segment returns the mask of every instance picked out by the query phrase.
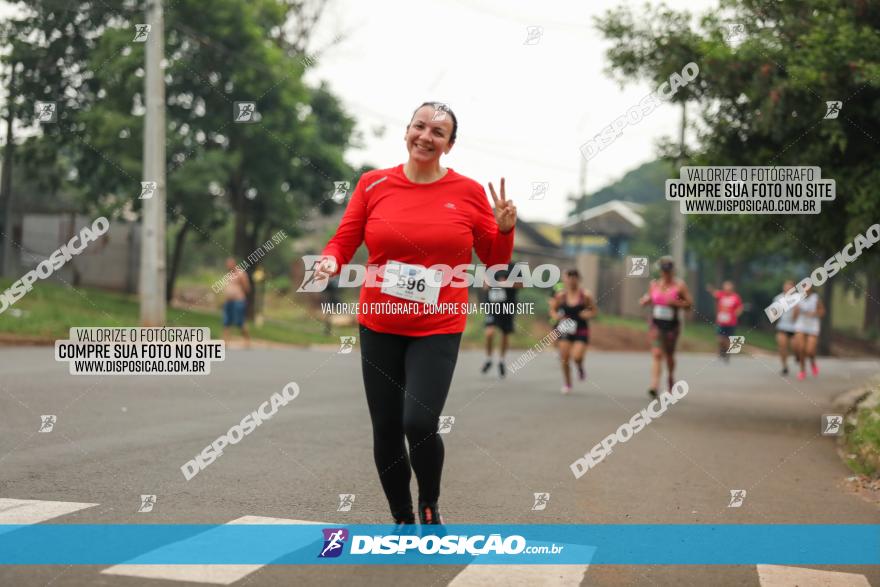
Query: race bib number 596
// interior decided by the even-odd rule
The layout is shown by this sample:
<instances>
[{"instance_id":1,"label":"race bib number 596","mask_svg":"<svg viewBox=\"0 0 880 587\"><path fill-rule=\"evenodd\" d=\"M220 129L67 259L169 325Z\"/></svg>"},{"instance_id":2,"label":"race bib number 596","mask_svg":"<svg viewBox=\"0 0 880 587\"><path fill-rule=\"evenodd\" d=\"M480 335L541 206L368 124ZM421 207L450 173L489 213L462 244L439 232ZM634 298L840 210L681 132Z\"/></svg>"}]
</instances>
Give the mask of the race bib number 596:
<instances>
[{"instance_id":1,"label":"race bib number 596","mask_svg":"<svg viewBox=\"0 0 880 587\"><path fill-rule=\"evenodd\" d=\"M411 301L421 302L432 305L437 304L442 276L441 271L433 270L417 265L412 265L400 262L389 260L386 264L381 291L386 294Z\"/></svg>"}]
</instances>

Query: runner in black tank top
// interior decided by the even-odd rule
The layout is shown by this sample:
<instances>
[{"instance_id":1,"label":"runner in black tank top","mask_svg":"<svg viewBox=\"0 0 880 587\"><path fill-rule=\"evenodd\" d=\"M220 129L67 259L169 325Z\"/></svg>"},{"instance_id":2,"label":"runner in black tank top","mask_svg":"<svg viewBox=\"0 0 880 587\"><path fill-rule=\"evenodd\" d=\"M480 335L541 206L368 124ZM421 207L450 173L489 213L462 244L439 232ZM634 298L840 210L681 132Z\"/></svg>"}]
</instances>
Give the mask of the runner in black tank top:
<instances>
[{"instance_id":1,"label":"runner in black tank top","mask_svg":"<svg viewBox=\"0 0 880 587\"><path fill-rule=\"evenodd\" d=\"M583 291L579 289L579 299L577 303L573 305L568 304L568 294L564 292L561 296L562 300L559 309L564 315L563 321L566 317L574 322L574 326L564 325L560 330L566 340L573 342L577 341L589 343L589 325L588 320L582 317L582 312L587 309L586 297Z\"/></svg>"},{"instance_id":2,"label":"runner in black tank top","mask_svg":"<svg viewBox=\"0 0 880 587\"><path fill-rule=\"evenodd\" d=\"M588 320L596 315L597 311L591 295L580 288L580 277L578 271L570 268L566 273L564 290L552 298L550 304L551 315L557 320L556 329L560 335L557 341L564 381L561 393L566 394L571 393L570 359L574 360L580 380L584 380L586 376L583 363L589 341L589 331ZM569 298L576 295L576 301L572 302Z\"/></svg>"}]
</instances>

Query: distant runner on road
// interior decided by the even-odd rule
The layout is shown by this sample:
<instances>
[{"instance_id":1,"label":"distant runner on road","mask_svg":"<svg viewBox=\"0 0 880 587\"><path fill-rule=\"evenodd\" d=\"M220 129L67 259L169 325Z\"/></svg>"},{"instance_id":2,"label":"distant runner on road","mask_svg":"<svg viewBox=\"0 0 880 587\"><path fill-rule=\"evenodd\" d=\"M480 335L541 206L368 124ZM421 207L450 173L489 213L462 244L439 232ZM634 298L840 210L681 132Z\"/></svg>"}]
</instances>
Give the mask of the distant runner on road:
<instances>
[{"instance_id":1,"label":"distant runner on road","mask_svg":"<svg viewBox=\"0 0 880 587\"><path fill-rule=\"evenodd\" d=\"M496 280L500 285L496 287L484 286L486 302L494 305L489 308L495 308L494 304L500 304L498 312L485 315L485 333L486 359L481 369L482 374L487 373L492 366L493 344L496 329L501 331L501 335L498 366L500 378L506 377L505 356L509 346L509 336L514 330L515 312L506 310L516 306L517 289L524 287L520 280L513 284L508 283L509 270L496 271ZM510 267L512 270L513 262Z\"/></svg>"},{"instance_id":2,"label":"distant runner on road","mask_svg":"<svg viewBox=\"0 0 880 587\"><path fill-rule=\"evenodd\" d=\"M577 269L568 269L565 274L563 290L550 299L549 305L550 313L557 320L556 329L561 334L556 343L563 375L563 386L560 391L565 395L571 394L572 388L570 361L573 360L578 371L578 377L582 382L586 377L583 363L589 342L589 320L597 315L597 310L591 293L580 288L580 275Z\"/></svg>"},{"instance_id":3,"label":"distant runner on road","mask_svg":"<svg viewBox=\"0 0 880 587\"><path fill-rule=\"evenodd\" d=\"M649 339L652 347L651 384L647 394L657 399L663 359L666 359L668 386L670 390L675 382L674 372L676 364L675 357L676 347L681 328L679 317L679 310L691 309L693 303L689 290L684 281L674 276L674 263L671 257L665 256L658 259L658 266L661 274L660 278L651 281L648 292L640 299L641 306L652 305L652 313L649 329Z\"/></svg>"},{"instance_id":4,"label":"distant runner on road","mask_svg":"<svg viewBox=\"0 0 880 587\"><path fill-rule=\"evenodd\" d=\"M729 337L734 336L739 316L743 310L742 298L734 291L734 283L729 280L725 280L722 285L722 289L718 290L711 284L707 285L707 290L716 299L716 320L719 349L719 355L723 361L730 361L728 352L730 341Z\"/></svg>"},{"instance_id":5,"label":"distant runner on road","mask_svg":"<svg viewBox=\"0 0 880 587\"><path fill-rule=\"evenodd\" d=\"M816 360L816 353L821 324L821 319L825 313L825 307L819 295L812 289L812 285L808 283L805 289L807 297L799 302L793 309L794 321L794 346L798 359L800 369L797 377L799 381L806 378L806 363L808 358L811 365L811 370L814 377L819 376L819 370Z\"/></svg>"},{"instance_id":6,"label":"distant runner on road","mask_svg":"<svg viewBox=\"0 0 880 587\"><path fill-rule=\"evenodd\" d=\"M787 359L791 348L793 353L793 339L795 335L795 331L794 326L795 322L793 308L787 308L776 322L776 340L778 351L782 365L781 375L785 376L789 374ZM780 303L785 297L785 293L795 287L794 280L786 280L783 285L782 292L773 298L774 303Z\"/></svg>"}]
</instances>

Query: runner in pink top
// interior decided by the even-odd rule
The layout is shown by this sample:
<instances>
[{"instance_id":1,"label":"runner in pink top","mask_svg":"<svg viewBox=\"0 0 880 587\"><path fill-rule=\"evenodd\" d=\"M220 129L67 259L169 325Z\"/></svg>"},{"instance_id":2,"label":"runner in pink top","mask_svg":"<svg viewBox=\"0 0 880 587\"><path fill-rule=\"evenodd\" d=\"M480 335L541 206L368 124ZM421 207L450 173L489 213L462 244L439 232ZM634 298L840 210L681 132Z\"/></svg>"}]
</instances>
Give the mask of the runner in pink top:
<instances>
[{"instance_id":1,"label":"runner in pink top","mask_svg":"<svg viewBox=\"0 0 880 587\"><path fill-rule=\"evenodd\" d=\"M674 385L675 349L680 332L679 309L689 309L692 305L692 300L686 284L681 280L674 277L674 264L671 257L666 256L657 261L662 277L651 282L649 290L640 300L641 305L652 305L652 312L649 333L652 350L651 386L648 392L650 396L656 398L662 369L662 363L664 356L666 360L669 389Z\"/></svg>"},{"instance_id":2,"label":"runner in pink top","mask_svg":"<svg viewBox=\"0 0 880 587\"><path fill-rule=\"evenodd\" d=\"M741 298L734 290L733 281L727 280L722 283L722 290L717 290L711 284L707 286L707 290L716 299L716 320L719 348L719 356L725 361L729 361L730 336L734 336L738 318L743 310L743 304Z\"/></svg>"},{"instance_id":3,"label":"runner in pink top","mask_svg":"<svg viewBox=\"0 0 880 587\"><path fill-rule=\"evenodd\" d=\"M676 282L671 283L668 288L664 288L660 281L655 280L651 282L649 289L652 305L673 306L678 299L679 295L679 284Z\"/></svg>"}]
</instances>

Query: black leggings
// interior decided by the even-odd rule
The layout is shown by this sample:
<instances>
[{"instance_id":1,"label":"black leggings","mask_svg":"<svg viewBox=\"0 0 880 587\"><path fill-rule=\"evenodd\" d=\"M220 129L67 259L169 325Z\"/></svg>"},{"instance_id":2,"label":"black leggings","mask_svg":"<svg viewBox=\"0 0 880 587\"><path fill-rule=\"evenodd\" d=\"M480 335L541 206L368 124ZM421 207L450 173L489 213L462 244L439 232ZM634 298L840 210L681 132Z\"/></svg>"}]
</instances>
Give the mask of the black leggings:
<instances>
[{"instance_id":1,"label":"black leggings","mask_svg":"<svg viewBox=\"0 0 880 587\"><path fill-rule=\"evenodd\" d=\"M411 467L415 472L418 485L420 505L435 504L439 498L444 452L443 444L437 433L439 418L447 397L458 355L461 333L412 337L375 332L360 324L362 368L367 401L373 428L374 460L393 516L399 520L413 513L410 491ZM409 458L403 439L409 443Z\"/></svg>"}]
</instances>

